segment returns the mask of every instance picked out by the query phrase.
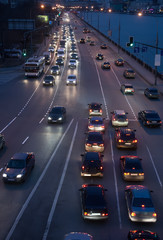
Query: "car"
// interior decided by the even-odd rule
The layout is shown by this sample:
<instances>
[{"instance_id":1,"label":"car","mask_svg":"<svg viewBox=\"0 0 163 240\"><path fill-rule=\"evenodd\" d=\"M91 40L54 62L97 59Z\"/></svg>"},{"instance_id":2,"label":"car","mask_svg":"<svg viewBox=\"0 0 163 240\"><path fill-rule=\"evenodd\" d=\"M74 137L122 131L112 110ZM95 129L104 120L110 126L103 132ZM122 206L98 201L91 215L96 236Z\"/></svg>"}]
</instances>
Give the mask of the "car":
<instances>
[{"instance_id":1,"label":"car","mask_svg":"<svg viewBox=\"0 0 163 240\"><path fill-rule=\"evenodd\" d=\"M81 175L82 176L87 177L91 176L96 177L96 176L103 177L103 155L98 152L87 152L83 154L81 154L82 158Z\"/></svg>"},{"instance_id":2,"label":"car","mask_svg":"<svg viewBox=\"0 0 163 240\"><path fill-rule=\"evenodd\" d=\"M130 148L128 149L132 148L136 149L137 147L138 140L137 139L135 136L135 131L137 131L132 129L126 128L119 128L115 129L115 139L117 148Z\"/></svg>"},{"instance_id":3,"label":"car","mask_svg":"<svg viewBox=\"0 0 163 240\"><path fill-rule=\"evenodd\" d=\"M76 53L71 53L71 59L76 59L77 61L78 58L78 54Z\"/></svg>"},{"instance_id":4,"label":"car","mask_svg":"<svg viewBox=\"0 0 163 240\"><path fill-rule=\"evenodd\" d=\"M56 65L62 66L63 64L64 66L64 60L61 58L57 58L56 61Z\"/></svg>"},{"instance_id":5,"label":"car","mask_svg":"<svg viewBox=\"0 0 163 240\"><path fill-rule=\"evenodd\" d=\"M151 196L150 192L147 187L146 187L142 185L127 185L125 189L125 196L127 207L129 218L131 221L136 222L156 222L157 220L157 214L154 207Z\"/></svg>"},{"instance_id":6,"label":"car","mask_svg":"<svg viewBox=\"0 0 163 240\"><path fill-rule=\"evenodd\" d=\"M68 67L72 69L75 69L77 65L77 63L75 59L70 59Z\"/></svg>"},{"instance_id":7,"label":"car","mask_svg":"<svg viewBox=\"0 0 163 240\"><path fill-rule=\"evenodd\" d=\"M81 44L85 44L85 39L83 38L81 38L80 41Z\"/></svg>"},{"instance_id":8,"label":"car","mask_svg":"<svg viewBox=\"0 0 163 240\"><path fill-rule=\"evenodd\" d=\"M111 66L109 62L104 62L101 66L102 69L110 69Z\"/></svg>"},{"instance_id":9,"label":"car","mask_svg":"<svg viewBox=\"0 0 163 240\"><path fill-rule=\"evenodd\" d=\"M4 135L0 134L0 149L3 149L5 145L5 142Z\"/></svg>"},{"instance_id":10,"label":"car","mask_svg":"<svg viewBox=\"0 0 163 240\"><path fill-rule=\"evenodd\" d=\"M54 54L55 48L52 46L51 45L48 49L49 52L53 52Z\"/></svg>"},{"instance_id":11,"label":"car","mask_svg":"<svg viewBox=\"0 0 163 240\"><path fill-rule=\"evenodd\" d=\"M70 50L70 54L71 53L77 53L77 49L75 48L71 48ZM70 55L71 58L71 54Z\"/></svg>"},{"instance_id":12,"label":"car","mask_svg":"<svg viewBox=\"0 0 163 240\"><path fill-rule=\"evenodd\" d=\"M102 111L103 113L102 108L102 104L101 103L93 102L89 104L88 103L89 114L90 116L94 116L98 115L102 116Z\"/></svg>"},{"instance_id":13,"label":"car","mask_svg":"<svg viewBox=\"0 0 163 240\"><path fill-rule=\"evenodd\" d=\"M135 71L131 69L126 69L125 71L124 69L123 76L126 78L135 78Z\"/></svg>"},{"instance_id":14,"label":"car","mask_svg":"<svg viewBox=\"0 0 163 240\"><path fill-rule=\"evenodd\" d=\"M93 220L104 220L108 218L108 211L106 202L105 197L105 193L106 189L104 189L103 185L95 184L83 184L81 189L80 190L81 196L82 212L82 216L84 219Z\"/></svg>"},{"instance_id":15,"label":"car","mask_svg":"<svg viewBox=\"0 0 163 240\"><path fill-rule=\"evenodd\" d=\"M62 106L54 106L50 111L48 115L48 123L61 123L65 122L66 118L66 108Z\"/></svg>"},{"instance_id":16,"label":"car","mask_svg":"<svg viewBox=\"0 0 163 240\"><path fill-rule=\"evenodd\" d=\"M162 123L161 119L159 115L156 111L152 110L141 110L143 111L139 111L138 114L138 118L141 122L142 120L142 122L144 126L155 127L159 127L163 124Z\"/></svg>"},{"instance_id":17,"label":"car","mask_svg":"<svg viewBox=\"0 0 163 240\"><path fill-rule=\"evenodd\" d=\"M141 158L140 158L137 156L129 155L125 155L127 156L121 156L120 158L120 162L122 174L124 180L127 181L144 181L144 173L141 162Z\"/></svg>"},{"instance_id":18,"label":"car","mask_svg":"<svg viewBox=\"0 0 163 240\"><path fill-rule=\"evenodd\" d=\"M61 73L59 65L55 65L51 67L50 72L52 75L60 75Z\"/></svg>"},{"instance_id":19,"label":"car","mask_svg":"<svg viewBox=\"0 0 163 240\"><path fill-rule=\"evenodd\" d=\"M77 83L77 80L76 75L68 75L66 82L66 85L75 85L76 87Z\"/></svg>"},{"instance_id":20,"label":"car","mask_svg":"<svg viewBox=\"0 0 163 240\"><path fill-rule=\"evenodd\" d=\"M67 233L64 237L64 240L93 240L93 238L90 234L81 232L72 232L68 234Z\"/></svg>"},{"instance_id":21,"label":"car","mask_svg":"<svg viewBox=\"0 0 163 240\"><path fill-rule=\"evenodd\" d=\"M107 49L107 45L106 44L102 44L101 47L101 49Z\"/></svg>"},{"instance_id":22,"label":"car","mask_svg":"<svg viewBox=\"0 0 163 240\"><path fill-rule=\"evenodd\" d=\"M87 36L86 39L87 42L91 42L91 37L89 36Z\"/></svg>"},{"instance_id":23,"label":"car","mask_svg":"<svg viewBox=\"0 0 163 240\"><path fill-rule=\"evenodd\" d=\"M90 29L84 28L83 31L83 33L90 33L91 32Z\"/></svg>"},{"instance_id":24,"label":"car","mask_svg":"<svg viewBox=\"0 0 163 240\"><path fill-rule=\"evenodd\" d=\"M96 60L103 60L104 56L103 58L103 54L100 53L96 55Z\"/></svg>"},{"instance_id":25,"label":"car","mask_svg":"<svg viewBox=\"0 0 163 240\"><path fill-rule=\"evenodd\" d=\"M115 110L111 112L112 116L111 115L111 120L112 126L120 127L124 127L128 126L128 120L127 115L128 113L123 110Z\"/></svg>"},{"instance_id":26,"label":"car","mask_svg":"<svg viewBox=\"0 0 163 240\"><path fill-rule=\"evenodd\" d=\"M119 58L120 59L115 60L115 62L114 62L116 66L123 66L124 64L124 60Z\"/></svg>"},{"instance_id":27,"label":"car","mask_svg":"<svg viewBox=\"0 0 163 240\"><path fill-rule=\"evenodd\" d=\"M120 89L123 94L134 94L135 91L133 85L129 83L125 83L121 85Z\"/></svg>"},{"instance_id":28,"label":"car","mask_svg":"<svg viewBox=\"0 0 163 240\"><path fill-rule=\"evenodd\" d=\"M71 43L71 48L75 48L76 50L77 47L75 43Z\"/></svg>"},{"instance_id":29,"label":"car","mask_svg":"<svg viewBox=\"0 0 163 240\"><path fill-rule=\"evenodd\" d=\"M105 127L104 118L97 116L92 116L94 117L90 117L88 120L88 130L90 131L103 132L105 131Z\"/></svg>"},{"instance_id":30,"label":"car","mask_svg":"<svg viewBox=\"0 0 163 240\"><path fill-rule=\"evenodd\" d=\"M35 165L35 156L33 152L24 152L26 153L18 152L20 153L15 153L8 163L7 164L5 168L2 176L5 183L13 182L17 183L20 182L24 182L28 176L31 172Z\"/></svg>"},{"instance_id":31,"label":"car","mask_svg":"<svg viewBox=\"0 0 163 240\"><path fill-rule=\"evenodd\" d=\"M160 239L157 233L155 232L154 232L147 230L130 230L128 234L128 240L160 240Z\"/></svg>"},{"instance_id":32,"label":"car","mask_svg":"<svg viewBox=\"0 0 163 240\"><path fill-rule=\"evenodd\" d=\"M46 75L43 80L43 85L46 86L54 86L55 82L55 79L53 75Z\"/></svg>"},{"instance_id":33,"label":"car","mask_svg":"<svg viewBox=\"0 0 163 240\"><path fill-rule=\"evenodd\" d=\"M149 87L151 88L146 88L144 91L144 95L149 98L152 99L158 99L159 97L159 93L157 89L153 87Z\"/></svg>"},{"instance_id":34,"label":"car","mask_svg":"<svg viewBox=\"0 0 163 240\"><path fill-rule=\"evenodd\" d=\"M100 132L88 132L87 135L85 143L85 151L90 152L103 152L104 150L104 143L103 134Z\"/></svg>"},{"instance_id":35,"label":"car","mask_svg":"<svg viewBox=\"0 0 163 240\"><path fill-rule=\"evenodd\" d=\"M94 41L90 41L90 46L95 46L95 42Z\"/></svg>"}]
</instances>

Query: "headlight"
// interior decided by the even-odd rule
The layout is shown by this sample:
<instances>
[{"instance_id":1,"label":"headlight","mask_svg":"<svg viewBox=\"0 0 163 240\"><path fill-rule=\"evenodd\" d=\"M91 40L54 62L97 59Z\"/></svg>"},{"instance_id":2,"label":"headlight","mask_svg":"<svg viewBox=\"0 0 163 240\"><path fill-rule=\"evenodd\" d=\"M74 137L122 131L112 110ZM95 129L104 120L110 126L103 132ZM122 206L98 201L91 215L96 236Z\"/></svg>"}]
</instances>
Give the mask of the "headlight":
<instances>
[{"instance_id":1,"label":"headlight","mask_svg":"<svg viewBox=\"0 0 163 240\"><path fill-rule=\"evenodd\" d=\"M21 178L23 175L24 174L19 174L15 177L17 178Z\"/></svg>"},{"instance_id":2,"label":"headlight","mask_svg":"<svg viewBox=\"0 0 163 240\"><path fill-rule=\"evenodd\" d=\"M50 81L50 84L52 84L52 81Z\"/></svg>"},{"instance_id":3,"label":"headlight","mask_svg":"<svg viewBox=\"0 0 163 240\"><path fill-rule=\"evenodd\" d=\"M59 118L58 119L58 120L62 120L62 117L61 117Z\"/></svg>"},{"instance_id":4,"label":"headlight","mask_svg":"<svg viewBox=\"0 0 163 240\"><path fill-rule=\"evenodd\" d=\"M7 175L6 173L5 173L3 173L3 177L5 177L6 179Z\"/></svg>"},{"instance_id":5,"label":"headlight","mask_svg":"<svg viewBox=\"0 0 163 240\"><path fill-rule=\"evenodd\" d=\"M73 83L77 82L75 81L74 79Z\"/></svg>"},{"instance_id":6,"label":"headlight","mask_svg":"<svg viewBox=\"0 0 163 240\"><path fill-rule=\"evenodd\" d=\"M45 83L45 81L42 82Z\"/></svg>"},{"instance_id":7,"label":"headlight","mask_svg":"<svg viewBox=\"0 0 163 240\"><path fill-rule=\"evenodd\" d=\"M52 120L52 118L50 117L48 117L48 120Z\"/></svg>"}]
</instances>

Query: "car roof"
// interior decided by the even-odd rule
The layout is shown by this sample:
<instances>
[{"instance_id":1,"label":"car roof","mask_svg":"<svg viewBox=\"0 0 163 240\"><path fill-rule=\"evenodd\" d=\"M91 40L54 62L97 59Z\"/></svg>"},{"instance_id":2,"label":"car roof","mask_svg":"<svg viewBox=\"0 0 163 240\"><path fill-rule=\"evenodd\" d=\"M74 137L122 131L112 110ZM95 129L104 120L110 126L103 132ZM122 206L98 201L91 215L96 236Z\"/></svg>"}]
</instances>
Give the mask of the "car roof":
<instances>
[{"instance_id":1,"label":"car roof","mask_svg":"<svg viewBox=\"0 0 163 240\"><path fill-rule=\"evenodd\" d=\"M56 109L61 109L65 107L62 106L53 106L52 110L53 109L55 108Z\"/></svg>"},{"instance_id":2,"label":"car roof","mask_svg":"<svg viewBox=\"0 0 163 240\"><path fill-rule=\"evenodd\" d=\"M154 110L144 110L145 113L158 113Z\"/></svg>"},{"instance_id":3,"label":"car roof","mask_svg":"<svg viewBox=\"0 0 163 240\"><path fill-rule=\"evenodd\" d=\"M146 187L142 185L130 185L125 187L127 188L125 189L131 189L132 192L135 198L150 198L150 193L147 187Z\"/></svg>"},{"instance_id":4,"label":"car roof","mask_svg":"<svg viewBox=\"0 0 163 240\"><path fill-rule=\"evenodd\" d=\"M93 102L88 105L103 105L101 103Z\"/></svg>"},{"instance_id":5,"label":"car roof","mask_svg":"<svg viewBox=\"0 0 163 240\"><path fill-rule=\"evenodd\" d=\"M119 128L119 130L123 133L134 133L134 130L129 128Z\"/></svg>"},{"instance_id":6,"label":"car roof","mask_svg":"<svg viewBox=\"0 0 163 240\"><path fill-rule=\"evenodd\" d=\"M75 77L76 79L76 75L71 74L73 75L68 75L68 77Z\"/></svg>"},{"instance_id":7,"label":"car roof","mask_svg":"<svg viewBox=\"0 0 163 240\"><path fill-rule=\"evenodd\" d=\"M103 136L101 132L88 132L88 135L91 135L89 136L94 135L99 136Z\"/></svg>"},{"instance_id":8,"label":"car roof","mask_svg":"<svg viewBox=\"0 0 163 240\"><path fill-rule=\"evenodd\" d=\"M86 152L85 155L85 159L89 160L87 159L94 159L92 160L97 159L99 160L99 153L97 152Z\"/></svg>"},{"instance_id":9,"label":"car roof","mask_svg":"<svg viewBox=\"0 0 163 240\"><path fill-rule=\"evenodd\" d=\"M64 240L93 240L92 236L90 234L78 232L72 232L70 233L65 235Z\"/></svg>"},{"instance_id":10,"label":"car roof","mask_svg":"<svg viewBox=\"0 0 163 240\"><path fill-rule=\"evenodd\" d=\"M15 153L11 159L21 160L25 160L27 158L28 154L29 153Z\"/></svg>"}]
</instances>

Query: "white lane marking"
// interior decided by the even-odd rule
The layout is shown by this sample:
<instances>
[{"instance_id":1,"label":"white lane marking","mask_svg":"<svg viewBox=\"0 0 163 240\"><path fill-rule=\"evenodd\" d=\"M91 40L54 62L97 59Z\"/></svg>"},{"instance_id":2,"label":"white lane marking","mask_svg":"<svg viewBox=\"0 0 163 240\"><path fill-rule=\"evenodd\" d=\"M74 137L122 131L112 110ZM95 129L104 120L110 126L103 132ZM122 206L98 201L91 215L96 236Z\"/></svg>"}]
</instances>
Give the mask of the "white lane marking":
<instances>
[{"instance_id":1,"label":"white lane marking","mask_svg":"<svg viewBox=\"0 0 163 240\"><path fill-rule=\"evenodd\" d=\"M4 168L0 168L0 173L3 169Z\"/></svg>"},{"instance_id":2,"label":"white lane marking","mask_svg":"<svg viewBox=\"0 0 163 240\"><path fill-rule=\"evenodd\" d=\"M30 201L35 193L39 185L47 171L50 165L53 160L55 155L63 140L68 131L74 120L75 119L72 119L63 135L62 136L56 147L49 160L45 166L45 167L37 182L32 190L24 204L15 220L12 227L11 228L5 240L10 240L11 237L17 226L17 225L19 222Z\"/></svg>"},{"instance_id":3,"label":"white lane marking","mask_svg":"<svg viewBox=\"0 0 163 240\"><path fill-rule=\"evenodd\" d=\"M40 125L44 119L45 118L42 118L39 123Z\"/></svg>"},{"instance_id":4,"label":"white lane marking","mask_svg":"<svg viewBox=\"0 0 163 240\"><path fill-rule=\"evenodd\" d=\"M146 146L147 150L150 157L150 159L152 163L153 167L155 171L155 173L157 177L159 183L162 189L162 182L161 181L158 173L155 165L151 154L149 149L147 145Z\"/></svg>"},{"instance_id":5,"label":"white lane marking","mask_svg":"<svg viewBox=\"0 0 163 240\"><path fill-rule=\"evenodd\" d=\"M26 144L24 143L29 139L29 135L28 137L26 137L24 141L23 140L22 144Z\"/></svg>"},{"instance_id":6,"label":"white lane marking","mask_svg":"<svg viewBox=\"0 0 163 240\"><path fill-rule=\"evenodd\" d=\"M105 108L106 114L107 119L109 119L108 108L107 107L106 100L104 94L103 88L102 87L101 80L97 66L96 62L94 61L96 60L93 60L96 68L97 73L100 86L103 99Z\"/></svg>"},{"instance_id":7,"label":"white lane marking","mask_svg":"<svg viewBox=\"0 0 163 240\"><path fill-rule=\"evenodd\" d=\"M54 213L57 203L60 193L63 183L66 173L67 169L71 154L75 139L77 131L78 125L78 123L76 123L76 125L75 129L71 143L68 154L66 160L63 171L59 184L55 197L53 203L48 219L44 234L42 240L46 240L47 238L50 227Z\"/></svg>"},{"instance_id":8,"label":"white lane marking","mask_svg":"<svg viewBox=\"0 0 163 240\"><path fill-rule=\"evenodd\" d=\"M17 117L15 117L15 118L11 120L8 124L8 125L5 126L0 132L1 133L7 128L15 121Z\"/></svg>"},{"instance_id":9,"label":"white lane marking","mask_svg":"<svg viewBox=\"0 0 163 240\"><path fill-rule=\"evenodd\" d=\"M110 136L111 153L112 157L113 166L114 180L115 184L116 196L117 204L118 214L120 229L122 228L122 223L120 211L120 206L118 192L118 187L116 174L115 167L114 154L113 150L113 146L112 141L111 134L109 134Z\"/></svg>"},{"instance_id":10,"label":"white lane marking","mask_svg":"<svg viewBox=\"0 0 163 240\"><path fill-rule=\"evenodd\" d=\"M137 120L137 118L133 109L130 103L129 102L127 97L126 96L125 94L124 96L133 114L135 119ZM113 73L115 77L116 78L119 85L120 87L121 85L121 84L113 68L111 68L111 70Z\"/></svg>"}]
</instances>

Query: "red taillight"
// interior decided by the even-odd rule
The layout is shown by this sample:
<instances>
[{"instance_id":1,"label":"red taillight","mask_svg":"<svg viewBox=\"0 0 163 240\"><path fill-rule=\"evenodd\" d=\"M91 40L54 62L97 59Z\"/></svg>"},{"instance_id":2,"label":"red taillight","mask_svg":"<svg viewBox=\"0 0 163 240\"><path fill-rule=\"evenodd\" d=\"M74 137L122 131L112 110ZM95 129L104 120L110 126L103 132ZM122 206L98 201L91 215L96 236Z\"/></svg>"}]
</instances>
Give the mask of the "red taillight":
<instances>
[{"instance_id":1,"label":"red taillight","mask_svg":"<svg viewBox=\"0 0 163 240\"><path fill-rule=\"evenodd\" d=\"M100 166L100 170L103 170L103 168L104 167Z\"/></svg>"},{"instance_id":2,"label":"red taillight","mask_svg":"<svg viewBox=\"0 0 163 240\"><path fill-rule=\"evenodd\" d=\"M146 205L141 205L142 208L146 207L144 206Z\"/></svg>"},{"instance_id":3,"label":"red taillight","mask_svg":"<svg viewBox=\"0 0 163 240\"><path fill-rule=\"evenodd\" d=\"M144 176L144 173L139 173L139 176Z\"/></svg>"},{"instance_id":4,"label":"red taillight","mask_svg":"<svg viewBox=\"0 0 163 240\"><path fill-rule=\"evenodd\" d=\"M89 128L93 128L94 126L93 125L89 125Z\"/></svg>"},{"instance_id":5,"label":"red taillight","mask_svg":"<svg viewBox=\"0 0 163 240\"><path fill-rule=\"evenodd\" d=\"M102 110L100 110L100 113L102 113Z\"/></svg>"},{"instance_id":6,"label":"red taillight","mask_svg":"<svg viewBox=\"0 0 163 240\"><path fill-rule=\"evenodd\" d=\"M162 121L159 121L159 123L162 123Z\"/></svg>"},{"instance_id":7,"label":"red taillight","mask_svg":"<svg viewBox=\"0 0 163 240\"><path fill-rule=\"evenodd\" d=\"M104 130L105 126L104 125L100 127L102 127Z\"/></svg>"},{"instance_id":8,"label":"red taillight","mask_svg":"<svg viewBox=\"0 0 163 240\"><path fill-rule=\"evenodd\" d=\"M133 139L133 143L137 143L138 142L136 138L134 141Z\"/></svg>"},{"instance_id":9,"label":"red taillight","mask_svg":"<svg viewBox=\"0 0 163 240\"><path fill-rule=\"evenodd\" d=\"M86 167L82 166L82 170L86 169L84 168Z\"/></svg>"},{"instance_id":10,"label":"red taillight","mask_svg":"<svg viewBox=\"0 0 163 240\"><path fill-rule=\"evenodd\" d=\"M105 145L103 144L98 145L101 147L102 147Z\"/></svg>"},{"instance_id":11,"label":"red taillight","mask_svg":"<svg viewBox=\"0 0 163 240\"><path fill-rule=\"evenodd\" d=\"M84 212L84 216L87 216L89 214L86 212Z\"/></svg>"},{"instance_id":12,"label":"red taillight","mask_svg":"<svg viewBox=\"0 0 163 240\"><path fill-rule=\"evenodd\" d=\"M135 212L131 212L131 216L136 216L136 213Z\"/></svg>"},{"instance_id":13,"label":"red taillight","mask_svg":"<svg viewBox=\"0 0 163 240\"><path fill-rule=\"evenodd\" d=\"M126 173L125 171L124 175L126 176L130 175L130 173Z\"/></svg>"},{"instance_id":14,"label":"red taillight","mask_svg":"<svg viewBox=\"0 0 163 240\"><path fill-rule=\"evenodd\" d=\"M92 145L88 143L86 145L90 147Z\"/></svg>"},{"instance_id":15,"label":"red taillight","mask_svg":"<svg viewBox=\"0 0 163 240\"><path fill-rule=\"evenodd\" d=\"M120 142L125 142L121 139L117 140Z\"/></svg>"},{"instance_id":16,"label":"red taillight","mask_svg":"<svg viewBox=\"0 0 163 240\"><path fill-rule=\"evenodd\" d=\"M104 216L108 216L108 213L103 213L101 214L104 218Z\"/></svg>"},{"instance_id":17,"label":"red taillight","mask_svg":"<svg viewBox=\"0 0 163 240\"><path fill-rule=\"evenodd\" d=\"M157 214L155 213L153 213L153 217L157 217Z\"/></svg>"},{"instance_id":18,"label":"red taillight","mask_svg":"<svg viewBox=\"0 0 163 240\"><path fill-rule=\"evenodd\" d=\"M89 112L92 112L92 109L90 109Z\"/></svg>"},{"instance_id":19,"label":"red taillight","mask_svg":"<svg viewBox=\"0 0 163 240\"><path fill-rule=\"evenodd\" d=\"M147 121L147 124L151 123L149 122L151 121Z\"/></svg>"}]
</instances>

